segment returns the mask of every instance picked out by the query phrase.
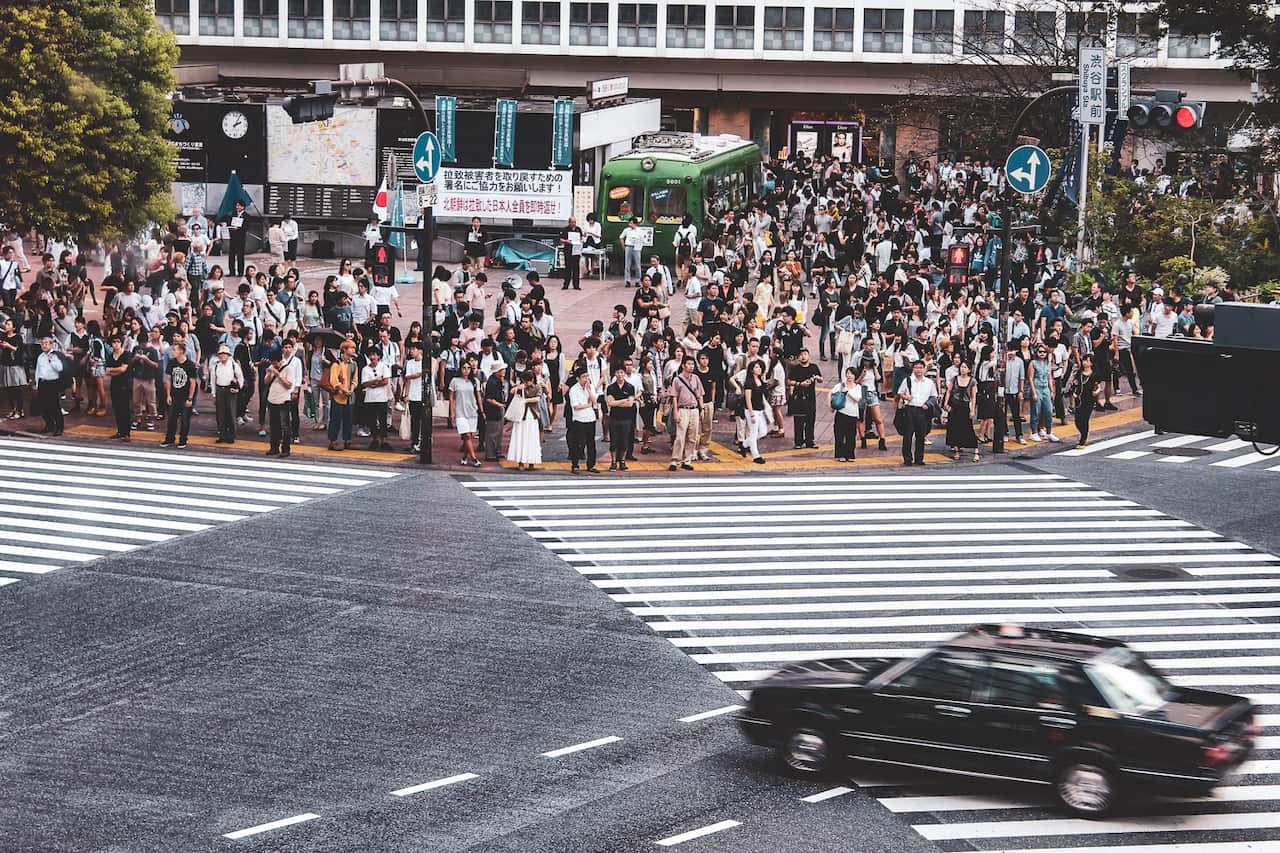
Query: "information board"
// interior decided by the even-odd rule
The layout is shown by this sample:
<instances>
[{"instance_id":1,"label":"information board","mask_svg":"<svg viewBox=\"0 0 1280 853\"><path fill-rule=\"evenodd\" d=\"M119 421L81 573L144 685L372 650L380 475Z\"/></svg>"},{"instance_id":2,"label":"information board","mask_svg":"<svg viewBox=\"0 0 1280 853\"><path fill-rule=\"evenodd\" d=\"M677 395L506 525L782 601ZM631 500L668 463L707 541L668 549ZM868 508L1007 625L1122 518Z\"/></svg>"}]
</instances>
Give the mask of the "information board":
<instances>
[{"instance_id":1,"label":"information board","mask_svg":"<svg viewBox=\"0 0 1280 853\"><path fill-rule=\"evenodd\" d=\"M377 187L362 187L274 183L267 186L265 194L265 211L268 217L280 216L287 212L296 218L363 220L370 216Z\"/></svg>"}]
</instances>

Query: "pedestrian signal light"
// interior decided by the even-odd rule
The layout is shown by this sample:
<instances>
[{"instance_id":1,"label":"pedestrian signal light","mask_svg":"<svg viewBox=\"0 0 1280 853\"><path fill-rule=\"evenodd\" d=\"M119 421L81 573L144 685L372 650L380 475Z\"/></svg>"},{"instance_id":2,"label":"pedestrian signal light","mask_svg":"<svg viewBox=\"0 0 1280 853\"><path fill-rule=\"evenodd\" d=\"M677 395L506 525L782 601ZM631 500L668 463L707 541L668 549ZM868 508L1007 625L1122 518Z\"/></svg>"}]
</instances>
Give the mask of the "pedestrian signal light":
<instances>
[{"instance_id":1,"label":"pedestrian signal light","mask_svg":"<svg viewBox=\"0 0 1280 853\"><path fill-rule=\"evenodd\" d=\"M385 243L379 243L371 248L372 259L371 272L374 284L378 286L390 286L395 274L395 262L396 258L394 250Z\"/></svg>"},{"instance_id":2,"label":"pedestrian signal light","mask_svg":"<svg viewBox=\"0 0 1280 853\"><path fill-rule=\"evenodd\" d=\"M962 245L958 245L952 247L949 251L949 266L967 267L969 262L969 247Z\"/></svg>"}]
</instances>

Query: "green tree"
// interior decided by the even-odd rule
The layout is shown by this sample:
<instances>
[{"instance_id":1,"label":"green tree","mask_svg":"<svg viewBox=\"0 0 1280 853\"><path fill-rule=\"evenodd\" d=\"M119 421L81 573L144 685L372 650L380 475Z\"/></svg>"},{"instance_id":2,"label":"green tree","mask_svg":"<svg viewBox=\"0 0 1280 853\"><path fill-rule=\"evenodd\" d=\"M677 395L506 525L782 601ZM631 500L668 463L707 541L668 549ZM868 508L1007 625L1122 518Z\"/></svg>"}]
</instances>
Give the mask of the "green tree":
<instances>
[{"instance_id":1,"label":"green tree","mask_svg":"<svg viewBox=\"0 0 1280 853\"><path fill-rule=\"evenodd\" d=\"M174 84L172 69L178 52L172 35L158 29L148 0L46 0L42 3L0 4L0 80L6 81L0 96L0 222L36 226L51 234L98 238L132 234L149 221L162 221L171 215L172 151L163 134L169 113L167 96Z\"/></svg>"},{"instance_id":2,"label":"green tree","mask_svg":"<svg viewBox=\"0 0 1280 853\"><path fill-rule=\"evenodd\" d=\"M1220 54L1233 61L1235 68L1247 76L1258 80L1261 94L1274 105L1280 102L1280 20L1273 14L1273 4L1267 0L1164 0L1159 9L1167 23L1188 34L1203 35L1218 34Z\"/></svg>"}]
</instances>

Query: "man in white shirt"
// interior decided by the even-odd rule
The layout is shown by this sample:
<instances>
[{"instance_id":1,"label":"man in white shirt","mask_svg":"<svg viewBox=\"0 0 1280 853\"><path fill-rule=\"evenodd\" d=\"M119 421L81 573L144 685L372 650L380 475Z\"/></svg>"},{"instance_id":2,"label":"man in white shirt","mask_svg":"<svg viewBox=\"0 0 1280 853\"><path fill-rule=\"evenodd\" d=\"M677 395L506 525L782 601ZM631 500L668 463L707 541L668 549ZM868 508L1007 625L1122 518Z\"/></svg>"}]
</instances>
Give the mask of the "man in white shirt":
<instances>
[{"instance_id":1,"label":"man in white shirt","mask_svg":"<svg viewBox=\"0 0 1280 853\"><path fill-rule=\"evenodd\" d=\"M658 255L651 256L650 264L646 272L652 282L656 282L661 281L663 287L668 295L673 295L675 292L675 282L668 267L662 263Z\"/></svg>"},{"instance_id":2,"label":"man in white shirt","mask_svg":"<svg viewBox=\"0 0 1280 853\"><path fill-rule=\"evenodd\" d=\"M1161 305L1151 312L1148 322L1152 337L1167 338L1172 336L1177 324L1177 314L1171 301L1162 299Z\"/></svg>"},{"instance_id":3,"label":"man in white shirt","mask_svg":"<svg viewBox=\"0 0 1280 853\"><path fill-rule=\"evenodd\" d=\"M907 422L907 432L902 437L902 452L904 465L924 465L925 438L930 429L932 416L927 406L931 398L936 401L939 397L935 383L925 375L925 365L923 361L916 361L912 366L912 375L904 380L897 390L896 406L904 409Z\"/></svg>"},{"instance_id":4,"label":"man in white shirt","mask_svg":"<svg viewBox=\"0 0 1280 853\"><path fill-rule=\"evenodd\" d=\"M641 256L645 243L645 233L639 226L637 218L632 218L621 236L620 241L624 249L624 283L626 287L638 286L641 278Z\"/></svg>"},{"instance_id":5,"label":"man in white shirt","mask_svg":"<svg viewBox=\"0 0 1280 853\"><path fill-rule=\"evenodd\" d=\"M420 439L422 432L422 419L425 413L423 378L424 373L421 341L411 341L407 346L408 356L404 365L404 379L408 404L408 417L410 417L412 442L410 451L414 453L420 452Z\"/></svg>"},{"instance_id":6,"label":"man in white shirt","mask_svg":"<svg viewBox=\"0 0 1280 853\"><path fill-rule=\"evenodd\" d=\"M289 410L297 392L301 389L303 378L301 362L294 355L293 341L286 341L280 350L272 350L271 361L264 376L267 387L266 395L269 413L270 448L265 455L270 456L290 457L291 453L292 428Z\"/></svg>"},{"instance_id":7,"label":"man in white shirt","mask_svg":"<svg viewBox=\"0 0 1280 853\"><path fill-rule=\"evenodd\" d=\"M403 317L398 301L398 291L393 282L388 281L385 285L374 282L370 294L376 306L376 316L380 316L384 313L388 313L393 307L398 317Z\"/></svg>"},{"instance_id":8,"label":"man in white shirt","mask_svg":"<svg viewBox=\"0 0 1280 853\"><path fill-rule=\"evenodd\" d=\"M364 402L369 420L372 439L369 450L392 450L386 439L388 430L388 406L390 394L391 369L382 359L382 352L376 346L367 353L368 362L361 372L360 387L365 390Z\"/></svg>"},{"instance_id":9,"label":"man in white shirt","mask_svg":"<svg viewBox=\"0 0 1280 853\"><path fill-rule=\"evenodd\" d=\"M284 213L280 224L281 234L284 244L283 258L290 266L296 262L299 237L299 226L289 213Z\"/></svg>"},{"instance_id":10,"label":"man in white shirt","mask_svg":"<svg viewBox=\"0 0 1280 853\"><path fill-rule=\"evenodd\" d=\"M352 321L357 326L363 326L374 316L377 309L377 304L374 298L370 295L368 279L362 278L357 284L357 295L352 301Z\"/></svg>"},{"instance_id":11,"label":"man in white shirt","mask_svg":"<svg viewBox=\"0 0 1280 853\"><path fill-rule=\"evenodd\" d=\"M571 415L567 430L567 437L572 473L578 473L580 463L585 457L586 469L589 473L597 473L596 462L595 429L598 418L598 396L591 384L591 379L586 370L581 370L576 375L567 395L568 404Z\"/></svg>"}]
</instances>

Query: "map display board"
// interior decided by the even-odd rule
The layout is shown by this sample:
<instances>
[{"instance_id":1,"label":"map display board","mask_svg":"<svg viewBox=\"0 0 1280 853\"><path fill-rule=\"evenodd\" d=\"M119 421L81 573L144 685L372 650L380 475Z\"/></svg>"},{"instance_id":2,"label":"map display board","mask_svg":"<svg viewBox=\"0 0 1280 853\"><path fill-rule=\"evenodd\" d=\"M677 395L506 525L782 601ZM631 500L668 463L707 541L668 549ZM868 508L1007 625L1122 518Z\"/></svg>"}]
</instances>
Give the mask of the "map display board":
<instances>
[{"instance_id":1,"label":"map display board","mask_svg":"<svg viewBox=\"0 0 1280 853\"><path fill-rule=\"evenodd\" d=\"M272 105L267 107L268 179L272 184L321 184L333 186L376 186L378 182L376 156L377 130L377 110L372 108L338 107L332 119L321 122L294 124L282 107Z\"/></svg>"}]
</instances>

